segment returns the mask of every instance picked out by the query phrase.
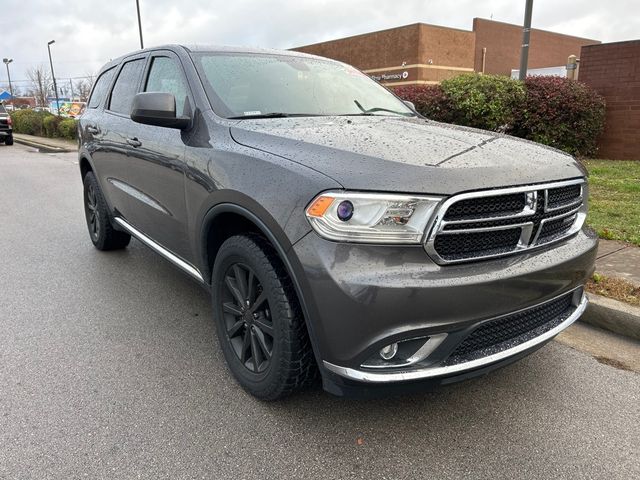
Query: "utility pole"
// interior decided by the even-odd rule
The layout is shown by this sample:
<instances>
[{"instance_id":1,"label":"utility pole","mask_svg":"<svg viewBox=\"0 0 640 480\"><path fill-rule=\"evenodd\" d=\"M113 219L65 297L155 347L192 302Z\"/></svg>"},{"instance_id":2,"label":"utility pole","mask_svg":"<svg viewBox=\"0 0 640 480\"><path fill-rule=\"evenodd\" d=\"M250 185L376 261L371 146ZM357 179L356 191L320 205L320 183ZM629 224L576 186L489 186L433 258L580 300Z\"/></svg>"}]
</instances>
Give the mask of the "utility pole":
<instances>
[{"instance_id":1,"label":"utility pole","mask_svg":"<svg viewBox=\"0 0 640 480\"><path fill-rule=\"evenodd\" d=\"M530 38L531 23L533 0L526 0L522 42L519 75L519 80L525 80L527 74L528 62L528 57Z\"/></svg>"},{"instance_id":2,"label":"utility pole","mask_svg":"<svg viewBox=\"0 0 640 480\"><path fill-rule=\"evenodd\" d=\"M140 42L140 48L144 50L143 38L140 11L139 0L136 0L137 17L138 21L139 32Z\"/></svg>"},{"instance_id":3,"label":"utility pole","mask_svg":"<svg viewBox=\"0 0 640 480\"><path fill-rule=\"evenodd\" d=\"M55 40L52 40L47 43L51 71L53 82L56 101L57 115L58 116L60 116L59 99L54 70L52 61L51 52L50 48L51 44L55 43Z\"/></svg>"}]
</instances>

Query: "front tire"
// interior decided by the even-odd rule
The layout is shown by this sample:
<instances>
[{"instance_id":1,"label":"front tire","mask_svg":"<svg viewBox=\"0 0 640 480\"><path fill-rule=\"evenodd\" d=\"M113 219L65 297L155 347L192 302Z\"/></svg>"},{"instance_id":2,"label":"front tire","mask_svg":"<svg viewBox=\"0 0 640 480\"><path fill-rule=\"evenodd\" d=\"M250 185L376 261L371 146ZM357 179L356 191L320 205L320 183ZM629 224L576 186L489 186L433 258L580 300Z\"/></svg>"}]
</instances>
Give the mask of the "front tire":
<instances>
[{"instance_id":1,"label":"front tire","mask_svg":"<svg viewBox=\"0 0 640 480\"><path fill-rule=\"evenodd\" d=\"M128 233L122 232L114 229L109 218L106 202L96 179L92 172L88 172L83 179L84 189L84 200L85 216L91 240L96 248L103 251L120 249L124 248L129 244L131 237Z\"/></svg>"},{"instance_id":2,"label":"front tire","mask_svg":"<svg viewBox=\"0 0 640 480\"><path fill-rule=\"evenodd\" d=\"M253 395L264 400L276 400L292 393L313 382L317 369L303 316L290 280L276 252L268 242L259 236L238 235L225 240L217 255L212 273L212 296L214 315L219 341L229 368L240 385Z\"/></svg>"},{"instance_id":3,"label":"front tire","mask_svg":"<svg viewBox=\"0 0 640 480\"><path fill-rule=\"evenodd\" d=\"M14 144L14 140L12 135L6 138L4 142L6 146L12 146Z\"/></svg>"}]
</instances>

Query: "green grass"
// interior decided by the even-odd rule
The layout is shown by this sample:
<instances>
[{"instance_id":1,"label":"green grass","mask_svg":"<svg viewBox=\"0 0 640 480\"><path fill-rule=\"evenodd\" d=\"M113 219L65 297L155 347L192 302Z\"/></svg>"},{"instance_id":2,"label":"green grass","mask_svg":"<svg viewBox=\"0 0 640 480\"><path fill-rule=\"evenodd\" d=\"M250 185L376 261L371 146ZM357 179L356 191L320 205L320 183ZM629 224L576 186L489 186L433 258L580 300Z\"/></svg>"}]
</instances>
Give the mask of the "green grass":
<instances>
[{"instance_id":1,"label":"green grass","mask_svg":"<svg viewBox=\"0 0 640 480\"><path fill-rule=\"evenodd\" d=\"M590 199L589 212L587 222L598 234L601 238L625 241L640 246L640 161L589 160L584 162L589 172Z\"/></svg>"}]
</instances>

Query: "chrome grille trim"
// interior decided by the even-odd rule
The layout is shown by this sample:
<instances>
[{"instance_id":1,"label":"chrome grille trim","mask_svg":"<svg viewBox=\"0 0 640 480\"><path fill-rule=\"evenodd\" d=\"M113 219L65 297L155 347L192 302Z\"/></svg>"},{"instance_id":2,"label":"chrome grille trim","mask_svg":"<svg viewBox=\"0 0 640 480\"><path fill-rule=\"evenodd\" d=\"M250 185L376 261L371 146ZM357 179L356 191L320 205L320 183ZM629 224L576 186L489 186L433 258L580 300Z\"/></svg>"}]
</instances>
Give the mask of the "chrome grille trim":
<instances>
[{"instance_id":1,"label":"chrome grille trim","mask_svg":"<svg viewBox=\"0 0 640 480\"><path fill-rule=\"evenodd\" d=\"M460 263L506 256L544 246L563 240L575 234L581 229L586 217L586 180L582 178L555 182L464 193L452 196L441 204L434 217L424 243L424 248L436 263L443 265ZM461 233L470 233L507 230L521 228L520 240L512 249L504 252L453 259L444 258L436 252L435 242L437 237L453 235ZM522 210L514 214L496 215L484 217L478 216L468 219L445 220L447 210L453 205L463 200L507 195L516 193L524 193L526 197L525 205ZM562 234L548 241L538 243L543 227L547 222L569 217L576 216L571 228ZM555 189L573 185L580 185L580 196L578 200L564 203L558 206L549 207L549 191ZM447 225L462 225L472 223L487 223L518 219L517 223L502 225L471 228L462 228L454 230L444 230ZM532 217L538 212L539 202L543 202L543 212L551 216L540 219L537 225L531 221L527 222L528 217ZM568 209L572 209L557 215L550 215L556 211ZM537 194L541 191L545 192L543 196Z\"/></svg>"}]
</instances>

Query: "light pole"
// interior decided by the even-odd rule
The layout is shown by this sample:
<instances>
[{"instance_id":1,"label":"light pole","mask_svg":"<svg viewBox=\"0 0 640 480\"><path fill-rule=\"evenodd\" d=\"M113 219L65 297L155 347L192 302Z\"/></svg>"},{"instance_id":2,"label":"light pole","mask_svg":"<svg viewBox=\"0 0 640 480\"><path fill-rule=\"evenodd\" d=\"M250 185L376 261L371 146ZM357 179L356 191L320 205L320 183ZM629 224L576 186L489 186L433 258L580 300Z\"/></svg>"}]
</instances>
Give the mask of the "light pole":
<instances>
[{"instance_id":1,"label":"light pole","mask_svg":"<svg viewBox=\"0 0 640 480\"><path fill-rule=\"evenodd\" d=\"M531 22L533 0L526 0L525 13L523 31L523 39L522 43L520 64L519 77L521 81L526 79L528 63L528 54L530 38Z\"/></svg>"},{"instance_id":2,"label":"light pole","mask_svg":"<svg viewBox=\"0 0 640 480\"><path fill-rule=\"evenodd\" d=\"M52 40L47 43L51 71L55 94L57 111L57 115L60 116L59 99L58 93L55 76L52 60L50 48L51 44L55 43L55 40Z\"/></svg>"},{"instance_id":3,"label":"light pole","mask_svg":"<svg viewBox=\"0 0 640 480\"><path fill-rule=\"evenodd\" d=\"M137 17L138 21L139 32L140 42L140 48L144 50L143 39L140 11L139 0L136 0Z\"/></svg>"},{"instance_id":4,"label":"light pole","mask_svg":"<svg viewBox=\"0 0 640 480\"><path fill-rule=\"evenodd\" d=\"M9 65L12 61L13 63L13 59L5 58L4 57L3 62L6 66L8 79L9 85L10 93L13 99L13 94L11 81L9 69Z\"/></svg>"}]
</instances>

